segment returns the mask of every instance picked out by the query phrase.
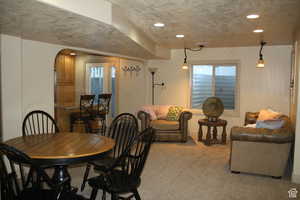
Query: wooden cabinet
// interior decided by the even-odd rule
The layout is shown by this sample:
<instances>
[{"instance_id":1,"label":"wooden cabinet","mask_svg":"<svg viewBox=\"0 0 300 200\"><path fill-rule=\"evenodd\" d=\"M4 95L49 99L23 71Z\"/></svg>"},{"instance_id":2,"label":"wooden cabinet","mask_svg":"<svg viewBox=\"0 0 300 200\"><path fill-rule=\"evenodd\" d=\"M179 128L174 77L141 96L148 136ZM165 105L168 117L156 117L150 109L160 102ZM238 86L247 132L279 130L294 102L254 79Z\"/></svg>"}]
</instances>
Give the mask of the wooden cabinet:
<instances>
[{"instance_id":1,"label":"wooden cabinet","mask_svg":"<svg viewBox=\"0 0 300 200\"><path fill-rule=\"evenodd\" d=\"M58 55L56 62L55 69L56 67L56 83L62 84L64 83L73 84L74 86L75 78L75 72L74 74L75 68L75 60L74 56L64 55Z\"/></svg>"},{"instance_id":2,"label":"wooden cabinet","mask_svg":"<svg viewBox=\"0 0 300 200\"><path fill-rule=\"evenodd\" d=\"M56 88L56 105L65 106L74 106L75 102L75 89L74 85L57 85Z\"/></svg>"},{"instance_id":3,"label":"wooden cabinet","mask_svg":"<svg viewBox=\"0 0 300 200\"><path fill-rule=\"evenodd\" d=\"M66 55L58 55L56 59L55 67L56 73L56 77L55 98L55 104L59 106L73 106L75 103L75 58L74 56Z\"/></svg>"}]
</instances>

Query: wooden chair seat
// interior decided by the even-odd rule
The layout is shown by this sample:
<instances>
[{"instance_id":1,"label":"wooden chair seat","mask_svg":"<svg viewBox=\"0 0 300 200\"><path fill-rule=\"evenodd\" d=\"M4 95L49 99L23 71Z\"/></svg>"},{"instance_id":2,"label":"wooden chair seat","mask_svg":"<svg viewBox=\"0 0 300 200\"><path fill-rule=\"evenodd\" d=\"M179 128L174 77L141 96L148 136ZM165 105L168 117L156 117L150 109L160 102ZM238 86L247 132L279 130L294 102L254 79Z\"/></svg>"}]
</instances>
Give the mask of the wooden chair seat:
<instances>
[{"instance_id":1,"label":"wooden chair seat","mask_svg":"<svg viewBox=\"0 0 300 200\"><path fill-rule=\"evenodd\" d=\"M108 157L110 156L106 157L101 158L103 159L98 159L90 162L90 164L94 165L94 170L99 171L105 172L106 171L112 166L116 159L112 157Z\"/></svg>"},{"instance_id":2,"label":"wooden chair seat","mask_svg":"<svg viewBox=\"0 0 300 200\"><path fill-rule=\"evenodd\" d=\"M118 170L113 170L109 176L109 181L107 181L105 175L101 175L97 177L94 177L88 180L88 182L91 187L101 189L106 191L110 193L119 193L119 194L131 192L132 191L139 187L141 183L141 181L140 177L136 177L130 176L128 174Z\"/></svg>"}]
</instances>

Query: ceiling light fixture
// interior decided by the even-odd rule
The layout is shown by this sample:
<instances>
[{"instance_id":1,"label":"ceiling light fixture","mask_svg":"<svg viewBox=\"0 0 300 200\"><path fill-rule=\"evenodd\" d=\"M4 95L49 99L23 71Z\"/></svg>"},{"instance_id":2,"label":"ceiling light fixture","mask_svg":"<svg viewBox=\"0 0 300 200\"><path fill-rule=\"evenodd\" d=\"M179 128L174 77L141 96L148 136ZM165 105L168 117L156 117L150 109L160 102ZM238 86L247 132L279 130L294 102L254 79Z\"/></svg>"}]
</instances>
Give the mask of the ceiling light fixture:
<instances>
[{"instance_id":1,"label":"ceiling light fixture","mask_svg":"<svg viewBox=\"0 0 300 200\"><path fill-rule=\"evenodd\" d=\"M257 33L261 33L265 31L262 29L256 29L252 32Z\"/></svg>"},{"instance_id":2,"label":"ceiling light fixture","mask_svg":"<svg viewBox=\"0 0 300 200\"><path fill-rule=\"evenodd\" d=\"M251 19L256 19L260 17L258 14L251 14L246 16L248 17L246 18Z\"/></svg>"},{"instance_id":3,"label":"ceiling light fixture","mask_svg":"<svg viewBox=\"0 0 300 200\"><path fill-rule=\"evenodd\" d=\"M189 48L184 48L184 54L185 58L184 56L184 62L182 66L182 69L187 70L189 67L187 63L187 55L186 51L188 50L193 51L200 51L206 46L202 45L199 45L197 49Z\"/></svg>"},{"instance_id":4,"label":"ceiling light fixture","mask_svg":"<svg viewBox=\"0 0 300 200\"><path fill-rule=\"evenodd\" d=\"M76 56L76 53L75 52L71 52L70 55L72 56Z\"/></svg>"},{"instance_id":5,"label":"ceiling light fixture","mask_svg":"<svg viewBox=\"0 0 300 200\"><path fill-rule=\"evenodd\" d=\"M256 67L259 68L264 68L264 64L265 64L263 57L262 50L264 45L266 45L266 42L262 41L261 41L260 45L261 43L261 45L259 53L259 59Z\"/></svg>"},{"instance_id":6,"label":"ceiling light fixture","mask_svg":"<svg viewBox=\"0 0 300 200\"><path fill-rule=\"evenodd\" d=\"M153 25L156 27L164 27L165 25L165 24L158 22Z\"/></svg>"},{"instance_id":7,"label":"ceiling light fixture","mask_svg":"<svg viewBox=\"0 0 300 200\"><path fill-rule=\"evenodd\" d=\"M182 34L177 34L176 37L179 38L184 38L184 35Z\"/></svg>"}]
</instances>

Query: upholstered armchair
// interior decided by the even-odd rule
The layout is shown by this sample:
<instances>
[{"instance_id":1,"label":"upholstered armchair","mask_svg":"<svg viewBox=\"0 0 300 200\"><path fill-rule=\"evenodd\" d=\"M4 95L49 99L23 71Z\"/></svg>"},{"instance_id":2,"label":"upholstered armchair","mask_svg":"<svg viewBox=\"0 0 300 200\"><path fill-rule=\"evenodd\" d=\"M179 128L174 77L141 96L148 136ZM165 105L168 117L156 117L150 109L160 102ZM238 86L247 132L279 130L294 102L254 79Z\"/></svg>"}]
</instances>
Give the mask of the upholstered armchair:
<instances>
[{"instance_id":1,"label":"upholstered armchair","mask_svg":"<svg viewBox=\"0 0 300 200\"><path fill-rule=\"evenodd\" d=\"M279 118L285 121L281 128L272 130L273 129L244 127L232 127L231 132L231 145L230 166L230 170L234 173L245 172L272 176L273 177L278 178L282 177L285 171L292 146L294 138L293 132L291 128L290 120L287 116L283 115ZM245 118L245 125L256 123L259 113L247 112Z\"/></svg>"},{"instance_id":2,"label":"upholstered armchair","mask_svg":"<svg viewBox=\"0 0 300 200\"><path fill-rule=\"evenodd\" d=\"M138 114L138 118L141 122L141 129L143 130L149 127L152 127L156 132L156 137L155 141L159 141L168 142L166 141L175 142L185 142L187 141L188 133L188 122L192 117L192 113L188 111L182 111L180 114L178 121L168 121L164 119L159 119L151 120L151 118L150 114L144 111L139 111Z\"/></svg>"}]
</instances>

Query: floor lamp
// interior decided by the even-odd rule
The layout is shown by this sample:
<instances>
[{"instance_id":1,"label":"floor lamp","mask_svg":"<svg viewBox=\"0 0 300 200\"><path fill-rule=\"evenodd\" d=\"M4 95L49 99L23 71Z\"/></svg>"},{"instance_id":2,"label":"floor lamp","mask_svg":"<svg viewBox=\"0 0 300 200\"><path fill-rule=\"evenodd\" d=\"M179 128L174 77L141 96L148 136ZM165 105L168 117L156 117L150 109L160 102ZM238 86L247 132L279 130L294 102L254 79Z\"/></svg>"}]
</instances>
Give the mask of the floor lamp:
<instances>
[{"instance_id":1,"label":"floor lamp","mask_svg":"<svg viewBox=\"0 0 300 200\"><path fill-rule=\"evenodd\" d=\"M164 86L164 85L163 81L162 83L155 83L154 80L154 76L158 68L148 68L148 69L152 76L152 105L154 105L154 90L156 85L159 86Z\"/></svg>"}]
</instances>

